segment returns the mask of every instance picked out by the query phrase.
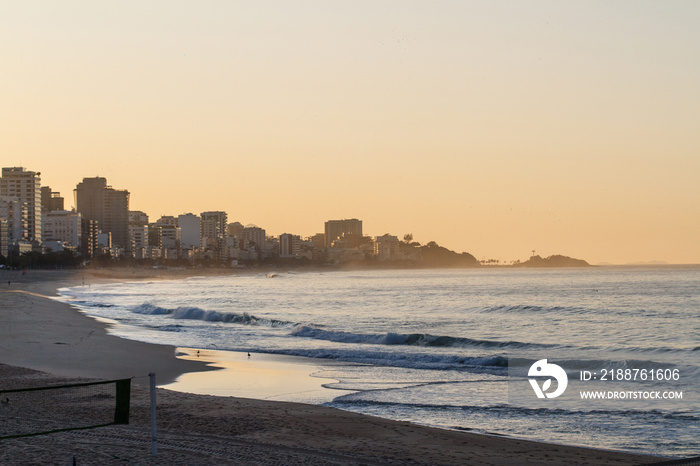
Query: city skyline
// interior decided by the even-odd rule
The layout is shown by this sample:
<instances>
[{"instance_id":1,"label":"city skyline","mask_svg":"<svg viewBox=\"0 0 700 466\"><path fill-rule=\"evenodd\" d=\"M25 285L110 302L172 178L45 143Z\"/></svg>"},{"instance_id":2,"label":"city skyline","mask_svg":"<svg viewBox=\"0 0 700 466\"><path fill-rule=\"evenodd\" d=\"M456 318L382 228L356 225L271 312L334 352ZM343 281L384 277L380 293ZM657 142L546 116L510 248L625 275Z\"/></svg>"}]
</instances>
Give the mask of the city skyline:
<instances>
[{"instance_id":1,"label":"city skyline","mask_svg":"<svg viewBox=\"0 0 700 466\"><path fill-rule=\"evenodd\" d=\"M637 262L700 263L700 151L696 126L700 118L698 5L692 2L627 2L582 4L538 1L506 6L485 2L423 4L418 2L332 4L310 1L299 4L237 5L216 2L208 7L162 2L107 7L73 2L5 5L0 20L0 54L7 69L0 78L1 166L19 166L42 172L42 185L61 193L70 209L73 189L83 177L106 177L111 185L131 192L130 209L147 212L152 218L216 209L228 212L229 219L262 226L271 234L293 233L308 237L322 231L325 219L359 218L374 235L412 233L418 242L434 241L453 250L505 261L527 258L533 249L543 255L562 254L596 263L632 263Z\"/></svg>"}]
</instances>

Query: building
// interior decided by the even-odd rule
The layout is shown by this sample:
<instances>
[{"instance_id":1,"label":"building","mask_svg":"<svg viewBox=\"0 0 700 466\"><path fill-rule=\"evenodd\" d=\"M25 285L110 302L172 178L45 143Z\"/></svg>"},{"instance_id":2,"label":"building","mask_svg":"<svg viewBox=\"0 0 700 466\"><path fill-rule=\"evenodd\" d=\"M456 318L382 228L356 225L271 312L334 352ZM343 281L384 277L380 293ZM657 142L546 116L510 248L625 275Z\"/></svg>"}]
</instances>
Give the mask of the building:
<instances>
[{"instance_id":1,"label":"building","mask_svg":"<svg viewBox=\"0 0 700 466\"><path fill-rule=\"evenodd\" d=\"M379 261L394 260L398 258L399 254L399 242L398 237L387 234L386 235L375 237L373 253Z\"/></svg>"},{"instance_id":2,"label":"building","mask_svg":"<svg viewBox=\"0 0 700 466\"><path fill-rule=\"evenodd\" d=\"M148 227L148 239L149 247L153 247L160 248L162 247L162 231L161 227L160 227L155 224L149 224Z\"/></svg>"},{"instance_id":3,"label":"building","mask_svg":"<svg viewBox=\"0 0 700 466\"><path fill-rule=\"evenodd\" d=\"M43 236L44 242L61 242L77 249L81 247L82 229L82 217L80 213L72 211L53 211L45 213L43 223Z\"/></svg>"},{"instance_id":4,"label":"building","mask_svg":"<svg viewBox=\"0 0 700 466\"><path fill-rule=\"evenodd\" d=\"M238 232L239 245L240 249L256 249L260 251L265 248L266 240L266 231L263 229L253 225L248 225Z\"/></svg>"},{"instance_id":5,"label":"building","mask_svg":"<svg viewBox=\"0 0 700 466\"><path fill-rule=\"evenodd\" d=\"M8 258L9 254L9 238L8 225L8 221L0 217L0 256L5 257L3 258Z\"/></svg>"},{"instance_id":6,"label":"building","mask_svg":"<svg viewBox=\"0 0 700 466\"><path fill-rule=\"evenodd\" d=\"M201 234L201 246L210 257L220 260L226 259L225 253L227 241L227 216L226 212L220 211L209 211L200 214L201 218L200 222Z\"/></svg>"},{"instance_id":7,"label":"building","mask_svg":"<svg viewBox=\"0 0 700 466\"><path fill-rule=\"evenodd\" d=\"M149 226L129 225L129 232L131 239L132 244L131 247L131 251L135 253L134 257L141 258L136 252L141 251L148 249L149 245ZM143 255L142 251L141 256Z\"/></svg>"},{"instance_id":8,"label":"building","mask_svg":"<svg viewBox=\"0 0 700 466\"><path fill-rule=\"evenodd\" d=\"M110 233L112 246L121 249L129 249L131 243L128 229L130 217L129 212L129 203L130 193L126 190L117 190L107 185L106 179L101 177L85 178L78 184L74 192L77 211L81 213L84 218L97 221L99 229L104 233Z\"/></svg>"},{"instance_id":9,"label":"building","mask_svg":"<svg viewBox=\"0 0 700 466\"><path fill-rule=\"evenodd\" d=\"M6 226L8 234L7 241L9 245L13 244L18 241L22 241L24 237L24 233L26 229L26 219L27 213L26 204L22 203L17 197L11 196L0 196L0 219L6 220Z\"/></svg>"},{"instance_id":10,"label":"building","mask_svg":"<svg viewBox=\"0 0 700 466\"><path fill-rule=\"evenodd\" d=\"M325 234L326 233L318 233L308 238L308 242L312 243L314 249L323 249L326 247Z\"/></svg>"},{"instance_id":11,"label":"building","mask_svg":"<svg viewBox=\"0 0 700 466\"><path fill-rule=\"evenodd\" d=\"M147 226L149 223L149 218L147 214L141 211L129 211L129 225L140 226Z\"/></svg>"},{"instance_id":12,"label":"building","mask_svg":"<svg viewBox=\"0 0 700 466\"><path fill-rule=\"evenodd\" d=\"M158 246L162 248L164 252L169 251L164 257L169 259L178 258L179 254L178 252L181 247L182 230L178 226L178 218L171 216L163 216L155 223L149 227L153 230L158 230L159 241Z\"/></svg>"},{"instance_id":13,"label":"building","mask_svg":"<svg viewBox=\"0 0 700 466\"><path fill-rule=\"evenodd\" d=\"M198 216L188 212L187 214L179 215L177 220L177 224L181 230L181 247L184 249L197 249L201 247L201 218Z\"/></svg>"},{"instance_id":14,"label":"building","mask_svg":"<svg viewBox=\"0 0 700 466\"><path fill-rule=\"evenodd\" d=\"M285 258L296 257L300 256L301 252L301 240L300 236L299 236L286 233L279 236L279 254L280 258Z\"/></svg>"},{"instance_id":15,"label":"building","mask_svg":"<svg viewBox=\"0 0 700 466\"><path fill-rule=\"evenodd\" d=\"M111 235L110 233L106 233L102 232L97 234L97 243L98 247L107 249L107 250L111 249L113 245Z\"/></svg>"},{"instance_id":16,"label":"building","mask_svg":"<svg viewBox=\"0 0 700 466\"><path fill-rule=\"evenodd\" d=\"M64 198L60 196L60 192L53 192L49 186L40 187L41 191L41 201L42 215L48 212L57 211L64 211Z\"/></svg>"},{"instance_id":17,"label":"building","mask_svg":"<svg viewBox=\"0 0 700 466\"><path fill-rule=\"evenodd\" d=\"M358 240L362 238L362 221L357 219L345 219L343 220L330 220L325 223L325 234L326 248L330 248L335 240L345 236L346 239L353 238L358 238Z\"/></svg>"},{"instance_id":18,"label":"building","mask_svg":"<svg viewBox=\"0 0 700 466\"><path fill-rule=\"evenodd\" d=\"M181 228L174 225L160 225L159 227L161 231L161 247L165 249L172 250L179 250L181 247L181 240L182 236L181 232ZM172 253L169 255L173 255Z\"/></svg>"},{"instance_id":19,"label":"building","mask_svg":"<svg viewBox=\"0 0 700 466\"><path fill-rule=\"evenodd\" d=\"M30 242L41 243L42 239L42 219L41 196L41 186L40 173L36 172L28 171L21 167L7 167L2 169L2 176L0 179L0 196L16 197L23 204L26 211L26 215L22 233L22 238L15 238L15 241L22 239Z\"/></svg>"},{"instance_id":20,"label":"building","mask_svg":"<svg viewBox=\"0 0 700 466\"><path fill-rule=\"evenodd\" d=\"M81 218L81 239L80 250L84 259L89 259L94 257L98 249L98 236L99 232L97 222L86 218Z\"/></svg>"},{"instance_id":21,"label":"building","mask_svg":"<svg viewBox=\"0 0 700 466\"><path fill-rule=\"evenodd\" d=\"M156 223L156 225L161 226L165 225L174 226L178 226L178 218L177 218L173 216L161 216L159 220Z\"/></svg>"},{"instance_id":22,"label":"building","mask_svg":"<svg viewBox=\"0 0 700 466\"><path fill-rule=\"evenodd\" d=\"M217 242L222 238L227 236L227 216L226 212L220 211L210 211L201 213L201 221L200 225L201 229L201 238L208 240L208 243Z\"/></svg>"},{"instance_id":23,"label":"building","mask_svg":"<svg viewBox=\"0 0 700 466\"><path fill-rule=\"evenodd\" d=\"M235 222L233 223L229 223L227 227L227 233L229 237L233 236L234 237L238 237L238 233L245 227L239 222Z\"/></svg>"},{"instance_id":24,"label":"building","mask_svg":"<svg viewBox=\"0 0 700 466\"><path fill-rule=\"evenodd\" d=\"M130 193L125 190L116 190L108 187L104 194L104 223L101 230L111 232L112 238L113 246L127 250L130 245L130 239L128 233L128 225L129 201Z\"/></svg>"}]
</instances>

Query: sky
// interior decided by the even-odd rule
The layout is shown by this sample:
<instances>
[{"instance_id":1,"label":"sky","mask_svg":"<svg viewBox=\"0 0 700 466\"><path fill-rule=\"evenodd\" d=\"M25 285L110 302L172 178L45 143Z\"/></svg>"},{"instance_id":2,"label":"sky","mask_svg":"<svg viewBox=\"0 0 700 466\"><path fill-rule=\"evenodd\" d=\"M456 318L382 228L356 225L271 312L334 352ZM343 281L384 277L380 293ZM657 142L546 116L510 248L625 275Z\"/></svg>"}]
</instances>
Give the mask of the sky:
<instances>
[{"instance_id":1,"label":"sky","mask_svg":"<svg viewBox=\"0 0 700 466\"><path fill-rule=\"evenodd\" d=\"M539 256L562 254L596 263L623 264L637 262L700 263L700 3L692 1L375 1L156 1L142 2L42 1L14 2L0 0L0 164L42 172L42 184L62 193L71 208L75 185L85 177L104 176L112 187L131 191L131 209L146 211L154 222L161 216L224 209L232 221L261 226L270 234L314 235L329 219L360 218L367 235L412 233L416 242L433 242L483 259L526 260L534 249Z\"/></svg>"}]
</instances>

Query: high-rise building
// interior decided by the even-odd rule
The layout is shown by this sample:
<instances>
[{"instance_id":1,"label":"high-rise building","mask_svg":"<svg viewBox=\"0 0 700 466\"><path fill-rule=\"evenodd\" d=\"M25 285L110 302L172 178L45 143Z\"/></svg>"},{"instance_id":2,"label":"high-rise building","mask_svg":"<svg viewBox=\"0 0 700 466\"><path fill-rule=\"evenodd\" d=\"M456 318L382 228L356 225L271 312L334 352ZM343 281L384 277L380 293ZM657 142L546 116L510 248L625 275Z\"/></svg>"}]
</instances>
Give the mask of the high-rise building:
<instances>
[{"instance_id":1,"label":"high-rise building","mask_svg":"<svg viewBox=\"0 0 700 466\"><path fill-rule=\"evenodd\" d=\"M83 218L81 220L81 252L84 258L88 259L94 257L96 252L98 251L98 233L99 233L97 221Z\"/></svg>"},{"instance_id":2,"label":"high-rise building","mask_svg":"<svg viewBox=\"0 0 700 466\"><path fill-rule=\"evenodd\" d=\"M23 240L26 228L26 221L27 213L26 204L21 202L17 197L11 196L0 196L0 219L6 220L6 226L8 234L7 241L9 245Z\"/></svg>"},{"instance_id":3,"label":"high-rise building","mask_svg":"<svg viewBox=\"0 0 700 466\"><path fill-rule=\"evenodd\" d=\"M238 232L239 245L241 249L247 249L256 248L259 250L264 250L266 243L266 231L259 227L250 224Z\"/></svg>"},{"instance_id":4,"label":"high-rise building","mask_svg":"<svg viewBox=\"0 0 700 466\"><path fill-rule=\"evenodd\" d=\"M23 233L21 238L31 242L40 243L42 239L41 184L40 173L25 170L23 167L7 167L2 169L2 176L0 179L0 196L8 196L17 198L23 204L26 209L25 223Z\"/></svg>"},{"instance_id":5,"label":"high-rise building","mask_svg":"<svg viewBox=\"0 0 700 466\"><path fill-rule=\"evenodd\" d=\"M226 212L220 211L210 211L201 213L201 238L202 246L205 250L210 252L216 259L225 259L224 253L226 248L227 228L227 216Z\"/></svg>"},{"instance_id":6,"label":"high-rise building","mask_svg":"<svg viewBox=\"0 0 700 466\"><path fill-rule=\"evenodd\" d=\"M301 240L300 236L285 233L279 236L279 254L281 258L286 258L298 256L301 252Z\"/></svg>"},{"instance_id":7,"label":"high-rise building","mask_svg":"<svg viewBox=\"0 0 700 466\"><path fill-rule=\"evenodd\" d=\"M54 211L45 213L43 224L43 237L44 241L57 241L65 243L76 248L81 247L81 227L82 219L80 213L72 211Z\"/></svg>"},{"instance_id":8,"label":"high-rise building","mask_svg":"<svg viewBox=\"0 0 700 466\"><path fill-rule=\"evenodd\" d=\"M191 213L189 213L178 216L178 225L181 229L182 238L181 247L184 249L191 249L200 248L201 244L201 221L200 217Z\"/></svg>"},{"instance_id":9,"label":"high-rise building","mask_svg":"<svg viewBox=\"0 0 700 466\"><path fill-rule=\"evenodd\" d=\"M201 237L213 240L217 240L221 237L227 236L227 216L226 212L220 211L210 211L201 213Z\"/></svg>"},{"instance_id":10,"label":"high-rise building","mask_svg":"<svg viewBox=\"0 0 700 466\"><path fill-rule=\"evenodd\" d=\"M74 192L77 211L81 213L84 218L97 221L99 229L104 233L110 233L112 244L115 248L129 249L131 243L128 230L129 222L129 190L117 190L107 185L106 179L101 177L85 178L78 184Z\"/></svg>"},{"instance_id":11,"label":"high-rise building","mask_svg":"<svg viewBox=\"0 0 700 466\"><path fill-rule=\"evenodd\" d=\"M83 218L94 220L98 222L98 227L103 229L104 209L103 194L105 189L107 189L107 182L105 178L99 177L93 178L84 178L82 182L78 184L74 192L76 210L82 214Z\"/></svg>"},{"instance_id":12,"label":"high-rise building","mask_svg":"<svg viewBox=\"0 0 700 466\"><path fill-rule=\"evenodd\" d=\"M326 247L330 248L334 241L342 237L354 237L359 239L362 238L362 221L357 219L344 219L342 220L330 220L325 223L325 233Z\"/></svg>"},{"instance_id":13,"label":"high-rise building","mask_svg":"<svg viewBox=\"0 0 700 466\"><path fill-rule=\"evenodd\" d=\"M154 248L162 248L162 228L153 223L148 226L148 239L149 247Z\"/></svg>"},{"instance_id":14,"label":"high-rise building","mask_svg":"<svg viewBox=\"0 0 700 466\"><path fill-rule=\"evenodd\" d=\"M8 221L3 218L0 218L0 256L7 258L9 255L9 242Z\"/></svg>"},{"instance_id":15,"label":"high-rise building","mask_svg":"<svg viewBox=\"0 0 700 466\"><path fill-rule=\"evenodd\" d=\"M41 189L41 206L43 214L54 211L64 211L64 198L60 196L60 192L54 192L51 188L47 186L43 186Z\"/></svg>"},{"instance_id":16,"label":"high-rise building","mask_svg":"<svg viewBox=\"0 0 700 466\"><path fill-rule=\"evenodd\" d=\"M129 225L129 233L131 240L131 246L130 251L132 256L137 259L143 259L148 257L149 241L149 226L133 225Z\"/></svg>"},{"instance_id":17,"label":"high-rise building","mask_svg":"<svg viewBox=\"0 0 700 466\"><path fill-rule=\"evenodd\" d=\"M171 224L167 225L162 225L158 227L161 229L161 246L165 249L175 250L177 251L181 248L182 236L182 232L181 228Z\"/></svg>"},{"instance_id":18,"label":"high-rise building","mask_svg":"<svg viewBox=\"0 0 700 466\"><path fill-rule=\"evenodd\" d=\"M118 248L128 249L130 245L130 239L128 233L128 225L129 201L130 193L125 190L117 190L109 188L104 192L104 218L103 231L111 232L113 245Z\"/></svg>"}]
</instances>

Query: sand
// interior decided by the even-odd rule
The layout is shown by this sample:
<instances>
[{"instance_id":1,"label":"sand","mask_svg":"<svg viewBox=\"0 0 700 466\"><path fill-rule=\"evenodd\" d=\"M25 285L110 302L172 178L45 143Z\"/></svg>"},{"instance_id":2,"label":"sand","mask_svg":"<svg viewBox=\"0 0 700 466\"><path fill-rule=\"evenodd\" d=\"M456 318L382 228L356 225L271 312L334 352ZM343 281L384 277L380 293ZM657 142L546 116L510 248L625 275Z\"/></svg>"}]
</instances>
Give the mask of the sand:
<instances>
[{"instance_id":1,"label":"sand","mask_svg":"<svg viewBox=\"0 0 700 466\"><path fill-rule=\"evenodd\" d=\"M84 273L30 271L25 277L17 272L1 271L0 284L0 390L92 379L110 379L135 376L132 394L130 424L0 441L0 464L67 464L74 455L78 464L392 464L482 464L486 465L543 464L613 464L618 465L649 464L663 459L654 457L568 446L555 445L502 437L439 429L383 419L314 405L233 397L198 395L158 389L158 457L151 456L149 430L149 401L146 374L156 372L161 383L175 380L179 374L210 369L201 361L177 359L175 348L126 340L109 335L104 324L87 317L65 304L49 298L59 287L82 284ZM3 430L3 419L36 424L35 415L22 416L21 408L11 401L0 406L0 434ZM64 407L48 402L41 419L61 418L66 412ZM96 401L80 409L74 416L90 418L105 409ZM111 279L106 276L87 275L87 283Z\"/></svg>"}]
</instances>

